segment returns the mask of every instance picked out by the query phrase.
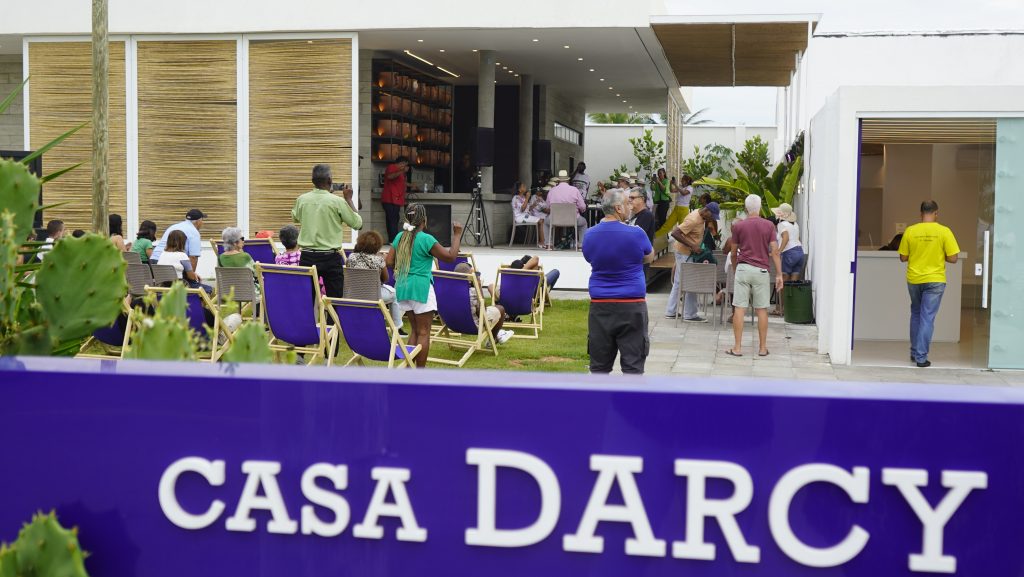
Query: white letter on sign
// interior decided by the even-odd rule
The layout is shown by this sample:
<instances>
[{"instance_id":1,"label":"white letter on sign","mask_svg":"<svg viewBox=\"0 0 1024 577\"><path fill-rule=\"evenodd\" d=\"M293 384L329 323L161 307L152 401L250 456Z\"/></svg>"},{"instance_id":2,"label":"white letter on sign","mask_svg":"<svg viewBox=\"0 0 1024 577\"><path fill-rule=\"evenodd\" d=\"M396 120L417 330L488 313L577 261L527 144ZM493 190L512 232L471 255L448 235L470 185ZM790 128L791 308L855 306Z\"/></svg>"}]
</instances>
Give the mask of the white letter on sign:
<instances>
[{"instance_id":1,"label":"white letter on sign","mask_svg":"<svg viewBox=\"0 0 1024 577\"><path fill-rule=\"evenodd\" d=\"M753 495L753 483L749 472L741 466L732 462L677 459L675 463L675 475L687 477L686 517L686 541L672 543L672 554L674 558L708 560L714 560L716 555L716 545L704 541L704 523L706 517L714 517L719 524L733 557L739 562L756 563L760 562L760 548L747 544L735 517L749 506ZM733 493L728 499L710 500L706 498L706 481L708 477L728 480L734 486Z\"/></svg>"},{"instance_id":2,"label":"white letter on sign","mask_svg":"<svg viewBox=\"0 0 1024 577\"><path fill-rule=\"evenodd\" d=\"M909 555L909 567L911 571L921 572L956 573L956 557L943 555L943 535L945 526L973 489L987 489L987 474L983 472L942 471L942 485L950 490L934 510L922 495L918 488L928 486L928 474L926 470L887 468L882 470L882 479L884 484L897 487L924 527L924 532L922 553Z\"/></svg>"},{"instance_id":3,"label":"white letter on sign","mask_svg":"<svg viewBox=\"0 0 1024 577\"><path fill-rule=\"evenodd\" d=\"M256 521L249 516L253 509L269 510L273 519L267 523L268 533L293 534L298 531L298 524L289 517L276 477L282 466L277 462L255 460L242 462L242 472L248 475L234 515L228 518L225 524L226 530L250 532L256 529ZM263 495L258 495L262 485Z\"/></svg>"},{"instance_id":4,"label":"white letter on sign","mask_svg":"<svg viewBox=\"0 0 1024 577\"><path fill-rule=\"evenodd\" d=\"M177 526L186 529L195 530L205 528L214 522L223 512L225 508L224 502L220 500L214 500L206 512L200 515L194 515L184 510L177 500L175 490L177 479L183 472L194 472L200 474L211 486L221 486L225 481L225 462L221 460L210 461L199 457L185 457L174 462L165 471L161 477L158 487L158 497L161 508L168 520Z\"/></svg>"},{"instance_id":5,"label":"white letter on sign","mask_svg":"<svg viewBox=\"0 0 1024 577\"><path fill-rule=\"evenodd\" d=\"M563 550L576 552L599 553L603 552L603 538L594 535L598 521L630 522L635 538L626 539L625 550L627 555L664 557L666 549L665 541L655 539L633 474L642 472L643 462L641 458L603 455L591 455L590 469L599 473L576 534L563 536ZM614 483L618 483L625 505L608 505L607 500Z\"/></svg>"},{"instance_id":6,"label":"white letter on sign","mask_svg":"<svg viewBox=\"0 0 1024 577\"><path fill-rule=\"evenodd\" d=\"M557 524L560 508L560 489L556 475L544 461L532 455L518 451L469 448L467 452L467 463L478 466L478 515L477 526L466 530L465 537L466 544L471 545L499 547L522 547L535 544L547 538ZM496 471L497 467L508 467L517 469L530 475L539 487L541 500L539 516L532 525L519 529L496 529Z\"/></svg>"},{"instance_id":7,"label":"white letter on sign","mask_svg":"<svg viewBox=\"0 0 1024 577\"><path fill-rule=\"evenodd\" d=\"M376 467L371 470L371 478L378 481L362 523L355 525L353 529L353 535L358 538L379 539L383 538L383 527L377 523L380 516L399 517L403 525L396 530L396 537L399 541L422 542L427 541L427 530L418 526L405 486L411 475L408 469L400 468ZM394 503L385 503L389 488L394 496Z\"/></svg>"},{"instance_id":8,"label":"white letter on sign","mask_svg":"<svg viewBox=\"0 0 1024 577\"><path fill-rule=\"evenodd\" d=\"M313 534L325 537L333 537L342 533L348 525L350 518L350 508L344 497L333 492L322 489L315 483L318 477L329 479L337 490L346 490L348 479L346 465L334 465L326 463L316 463L307 468L303 474L301 481L301 488L304 496L312 505L304 505L301 510L301 533L307 535ZM324 522L317 516L313 505L318 505L330 509L333 513L335 518L332 523Z\"/></svg>"},{"instance_id":9,"label":"white letter on sign","mask_svg":"<svg viewBox=\"0 0 1024 577\"><path fill-rule=\"evenodd\" d=\"M839 467L825 464L809 464L792 469L779 480L772 493L769 504L769 523L772 534L778 546L793 560L810 567L834 567L848 562L861 552L869 538L868 532L855 524L844 540L833 547L823 548L812 547L802 542L793 532L789 522L790 505L797 492L806 485L817 482L831 483L844 490L853 502L861 504L867 503L869 498L869 469L865 467L854 467L852 475Z\"/></svg>"}]
</instances>

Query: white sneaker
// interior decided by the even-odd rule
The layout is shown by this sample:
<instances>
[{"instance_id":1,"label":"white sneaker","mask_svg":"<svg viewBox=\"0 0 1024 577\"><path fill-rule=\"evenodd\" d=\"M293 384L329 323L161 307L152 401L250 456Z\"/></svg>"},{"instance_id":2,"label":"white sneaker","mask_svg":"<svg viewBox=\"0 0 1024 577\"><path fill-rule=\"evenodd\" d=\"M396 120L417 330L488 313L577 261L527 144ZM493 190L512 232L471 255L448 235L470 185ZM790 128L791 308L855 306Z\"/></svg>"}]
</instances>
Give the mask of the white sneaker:
<instances>
[{"instance_id":1,"label":"white sneaker","mask_svg":"<svg viewBox=\"0 0 1024 577\"><path fill-rule=\"evenodd\" d=\"M498 344L504 344L512 338L515 332L511 330L500 330L497 335L497 340L496 338Z\"/></svg>"}]
</instances>

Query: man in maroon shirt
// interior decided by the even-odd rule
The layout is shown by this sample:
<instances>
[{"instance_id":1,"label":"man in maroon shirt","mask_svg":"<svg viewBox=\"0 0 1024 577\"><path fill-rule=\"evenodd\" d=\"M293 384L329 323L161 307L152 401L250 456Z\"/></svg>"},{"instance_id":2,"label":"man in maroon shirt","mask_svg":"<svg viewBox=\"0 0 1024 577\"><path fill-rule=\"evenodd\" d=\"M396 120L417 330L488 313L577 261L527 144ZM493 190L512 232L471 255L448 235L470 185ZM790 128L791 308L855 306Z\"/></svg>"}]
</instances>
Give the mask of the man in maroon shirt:
<instances>
[{"instance_id":1,"label":"man in maroon shirt","mask_svg":"<svg viewBox=\"0 0 1024 577\"><path fill-rule=\"evenodd\" d=\"M730 356L742 356L742 337L746 308L753 305L758 318L759 356L769 355L766 342L768 326L768 308L770 299L769 258L775 265L775 291L782 291L783 279L775 227L770 221L760 217L762 200L758 195L748 195L745 200L747 218L732 225L732 241L731 259L735 267L733 328L735 341L733 348L726 351Z\"/></svg>"},{"instance_id":2,"label":"man in maroon shirt","mask_svg":"<svg viewBox=\"0 0 1024 577\"><path fill-rule=\"evenodd\" d=\"M384 182L381 200L385 215L385 222L387 230L387 242L391 243L401 228L400 220L404 209L407 182L406 175L408 167L407 157L399 156L394 163L387 166L384 175Z\"/></svg>"}]
</instances>

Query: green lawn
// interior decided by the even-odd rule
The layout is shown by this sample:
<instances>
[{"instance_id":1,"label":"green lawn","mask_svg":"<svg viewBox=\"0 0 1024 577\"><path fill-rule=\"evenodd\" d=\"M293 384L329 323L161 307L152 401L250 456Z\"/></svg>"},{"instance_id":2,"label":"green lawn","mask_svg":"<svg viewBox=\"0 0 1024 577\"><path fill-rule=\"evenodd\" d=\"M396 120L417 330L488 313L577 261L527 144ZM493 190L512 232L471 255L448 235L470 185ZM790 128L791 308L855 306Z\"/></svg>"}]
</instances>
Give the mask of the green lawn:
<instances>
[{"instance_id":1,"label":"green lawn","mask_svg":"<svg viewBox=\"0 0 1024 577\"><path fill-rule=\"evenodd\" d=\"M498 346L498 355L479 350L463 366L468 369L486 369L563 372L586 372L589 360L587 353L587 320L589 300L554 300L553 305L545 310L544 326L539 339L512 338L509 342ZM446 344L432 343L429 356L456 360L462 356L464 349L452 349ZM343 341L337 359L343 365L353 354ZM428 367L457 368L452 366L436 363L428 363ZM386 366L386 363L366 362L367 366Z\"/></svg>"}]
</instances>

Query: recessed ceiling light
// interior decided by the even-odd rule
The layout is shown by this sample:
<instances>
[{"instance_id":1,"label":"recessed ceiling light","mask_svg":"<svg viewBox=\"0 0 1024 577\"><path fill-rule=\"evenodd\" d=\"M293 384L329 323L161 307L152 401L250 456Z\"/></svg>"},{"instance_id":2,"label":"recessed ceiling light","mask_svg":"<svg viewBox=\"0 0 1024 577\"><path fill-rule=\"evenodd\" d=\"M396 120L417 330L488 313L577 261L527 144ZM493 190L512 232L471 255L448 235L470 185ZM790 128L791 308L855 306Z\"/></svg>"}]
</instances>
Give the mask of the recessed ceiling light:
<instances>
[{"instance_id":1,"label":"recessed ceiling light","mask_svg":"<svg viewBox=\"0 0 1024 577\"><path fill-rule=\"evenodd\" d=\"M591 72L595 72L595 69L591 68L588 70Z\"/></svg>"},{"instance_id":2,"label":"recessed ceiling light","mask_svg":"<svg viewBox=\"0 0 1024 577\"><path fill-rule=\"evenodd\" d=\"M618 93L617 94L616 92L616 96L619 97L622 95Z\"/></svg>"},{"instance_id":3,"label":"recessed ceiling light","mask_svg":"<svg viewBox=\"0 0 1024 577\"><path fill-rule=\"evenodd\" d=\"M417 42L422 43L425 41L422 39L418 39Z\"/></svg>"},{"instance_id":4,"label":"recessed ceiling light","mask_svg":"<svg viewBox=\"0 0 1024 577\"><path fill-rule=\"evenodd\" d=\"M603 78L598 79L603 82L604 81L606 80Z\"/></svg>"},{"instance_id":5,"label":"recessed ceiling light","mask_svg":"<svg viewBox=\"0 0 1024 577\"><path fill-rule=\"evenodd\" d=\"M475 53L479 51L476 49L472 49L473 50L471 51Z\"/></svg>"},{"instance_id":6,"label":"recessed ceiling light","mask_svg":"<svg viewBox=\"0 0 1024 577\"><path fill-rule=\"evenodd\" d=\"M440 49L439 52L444 53L445 51L445 49Z\"/></svg>"},{"instance_id":7,"label":"recessed ceiling light","mask_svg":"<svg viewBox=\"0 0 1024 577\"><path fill-rule=\"evenodd\" d=\"M578 61L583 61L583 57L578 57Z\"/></svg>"},{"instance_id":8,"label":"recessed ceiling light","mask_svg":"<svg viewBox=\"0 0 1024 577\"><path fill-rule=\"evenodd\" d=\"M629 109L631 109L634 107L631 105L630 104Z\"/></svg>"},{"instance_id":9,"label":"recessed ceiling light","mask_svg":"<svg viewBox=\"0 0 1024 577\"><path fill-rule=\"evenodd\" d=\"M513 76L518 77L520 76L518 73Z\"/></svg>"},{"instance_id":10,"label":"recessed ceiling light","mask_svg":"<svg viewBox=\"0 0 1024 577\"><path fill-rule=\"evenodd\" d=\"M569 49L570 47L569 45L565 45L563 46L565 49Z\"/></svg>"},{"instance_id":11,"label":"recessed ceiling light","mask_svg":"<svg viewBox=\"0 0 1024 577\"><path fill-rule=\"evenodd\" d=\"M315 42L312 40L308 40L307 42L308 44L312 44Z\"/></svg>"},{"instance_id":12,"label":"recessed ceiling light","mask_svg":"<svg viewBox=\"0 0 1024 577\"><path fill-rule=\"evenodd\" d=\"M502 64L499 62L494 63L497 65L495 66L499 66Z\"/></svg>"},{"instance_id":13,"label":"recessed ceiling light","mask_svg":"<svg viewBox=\"0 0 1024 577\"><path fill-rule=\"evenodd\" d=\"M609 86L608 88L609 90L613 90L613 87Z\"/></svg>"},{"instance_id":14,"label":"recessed ceiling light","mask_svg":"<svg viewBox=\"0 0 1024 577\"><path fill-rule=\"evenodd\" d=\"M513 73L514 75L514 70L510 70L512 69L508 70L509 73Z\"/></svg>"},{"instance_id":15,"label":"recessed ceiling light","mask_svg":"<svg viewBox=\"0 0 1024 577\"><path fill-rule=\"evenodd\" d=\"M626 100L622 100L623 103L625 103L628 101Z\"/></svg>"},{"instance_id":16,"label":"recessed ceiling light","mask_svg":"<svg viewBox=\"0 0 1024 577\"><path fill-rule=\"evenodd\" d=\"M503 66L502 69L504 70L508 70L508 67L507 66Z\"/></svg>"},{"instance_id":17,"label":"recessed ceiling light","mask_svg":"<svg viewBox=\"0 0 1024 577\"><path fill-rule=\"evenodd\" d=\"M533 38L535 39L532 39L533 42L539 42L539 39Z\"/></svg>"}]
</instances>

